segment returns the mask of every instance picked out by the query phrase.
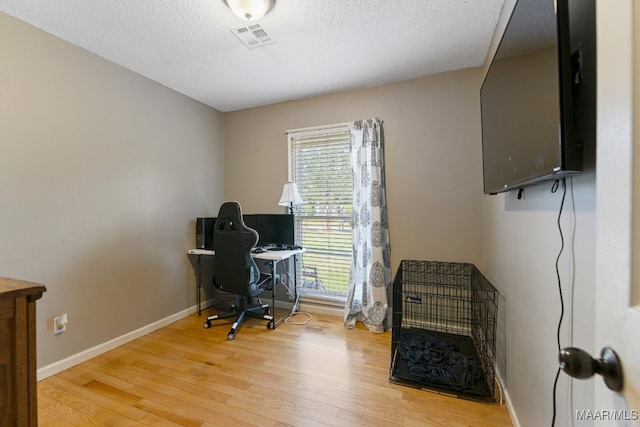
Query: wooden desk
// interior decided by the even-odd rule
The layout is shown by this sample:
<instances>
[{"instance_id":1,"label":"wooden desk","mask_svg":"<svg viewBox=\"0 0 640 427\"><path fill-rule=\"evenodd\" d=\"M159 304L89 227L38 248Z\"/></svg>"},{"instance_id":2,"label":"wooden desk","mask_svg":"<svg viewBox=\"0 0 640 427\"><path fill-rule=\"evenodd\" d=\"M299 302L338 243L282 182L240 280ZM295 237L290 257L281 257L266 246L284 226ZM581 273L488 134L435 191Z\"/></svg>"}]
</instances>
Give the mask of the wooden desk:
<instances>
[{"instance_id":1,"label":"wooden desk","mask_svg":"<svg viewBox=\"0 0 640 427\"><path fill-rule=\"evenodd\" d=\"M0 427L11 426L37 426L37 395L36 372L36 336L35 303L47 289L42 284L0 277Z\"/></svg>"}]
</instances>

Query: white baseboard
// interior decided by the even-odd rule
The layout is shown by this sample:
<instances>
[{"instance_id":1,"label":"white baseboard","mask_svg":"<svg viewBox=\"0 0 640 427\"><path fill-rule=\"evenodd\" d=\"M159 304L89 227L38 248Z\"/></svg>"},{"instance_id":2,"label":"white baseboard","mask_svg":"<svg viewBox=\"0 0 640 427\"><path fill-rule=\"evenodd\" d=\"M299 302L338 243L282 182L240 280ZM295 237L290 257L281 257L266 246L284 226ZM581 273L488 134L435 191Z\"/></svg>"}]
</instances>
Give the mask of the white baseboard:
<instances>
[{"instance_id":1,"label":"white baseboard","mask_svg":"<svg viewBox=\"0 0 640 427\"><path fill-rule=\"evenodd\" d=\"M522 427L519 421L509 395L508 390L504 385L502 378L498 369L496 369L496 376L499 383L500 391L501 391L501 395L504 399L504 403L506 404L510 417L513 423L514 427Z\"/></svg>"},{"instance_id":2,"label":"white baseboard","mask_svg":"<svg viewBox=\"0 0 640 427\"><path fill-rule=\"evenodd\" d=\"M326 315L339 317L342 318L344 317L344 308L330 305L326 305L315 303L308 303L302 302L298 311L303 312L307 312Z\"/></svg>"},{"instance_id":3,"label":"white baseboard","mask_svg":"<svg viewBox=\"0 0 640 427\"><path fill-rule=\"evenodd\" d=\"M39 381L53 375L79 364L129 342L183 318L193 313L197 312L197 306L186 309L162 319L113 339L51 364L37 369L37 380Z\"/></svg>"},{"instance_id":4,"label":"white baseboard","mask_svg":"<svg viewBox=\"0 0 640 427\"><path fill-rule=\"evenodd\" d=\"M305 312L333 316L342 318L344 315L344 306L333 304L329 301L328 305L321 300L312 299L314 300L301 301L297 312ZM293 302L287 302L276 300L276 308L284 308L291 310L294 306Z\"/></svg>"}]
</instances>

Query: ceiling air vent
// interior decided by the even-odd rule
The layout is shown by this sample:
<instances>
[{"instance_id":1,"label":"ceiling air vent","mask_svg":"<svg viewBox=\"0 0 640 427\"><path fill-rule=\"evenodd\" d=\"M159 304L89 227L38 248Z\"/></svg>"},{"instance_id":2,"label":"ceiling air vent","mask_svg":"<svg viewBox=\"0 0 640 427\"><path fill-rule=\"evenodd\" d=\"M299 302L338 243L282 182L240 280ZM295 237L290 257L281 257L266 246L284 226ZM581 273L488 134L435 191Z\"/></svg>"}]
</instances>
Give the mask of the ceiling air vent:
<instances>
[{"instance_id":1,"label":"ceiling air vent","mask_svg":"<svg viewBox=\"0 0 640 427\"><path fill-rule=\"evenodd\" d=\"M243 43L247 48L253 48L275 42L262 26L259 24L253 24L232 29L231 30Z\"/></svg>"}]
</instances>

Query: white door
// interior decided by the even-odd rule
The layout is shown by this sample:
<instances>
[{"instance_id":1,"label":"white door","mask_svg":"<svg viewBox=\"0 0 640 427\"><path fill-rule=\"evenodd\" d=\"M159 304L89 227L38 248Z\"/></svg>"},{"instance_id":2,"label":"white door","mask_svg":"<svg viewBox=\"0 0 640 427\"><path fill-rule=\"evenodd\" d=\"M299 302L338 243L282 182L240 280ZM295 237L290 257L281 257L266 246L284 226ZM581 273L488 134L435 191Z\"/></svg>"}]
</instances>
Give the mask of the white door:
<instances>
[{"instance_id":1,"label":"white door","mask_svg":"<svg viewBox=\"0 0 640 427\"><path fill-rule=\"evenodd\" d=\"M640 26L640 0L596 0L598 99L596 181L597 204L596 259L596 321L595 340L598 358L601 347L610 347L619 355L624 371L624 387L621 393L611 392L600 378L595 379L595 397L596 425L640 426L640 230L640 127L640 51L639 34L634 35L634 20Z\"/></svg>"}]
</instances>

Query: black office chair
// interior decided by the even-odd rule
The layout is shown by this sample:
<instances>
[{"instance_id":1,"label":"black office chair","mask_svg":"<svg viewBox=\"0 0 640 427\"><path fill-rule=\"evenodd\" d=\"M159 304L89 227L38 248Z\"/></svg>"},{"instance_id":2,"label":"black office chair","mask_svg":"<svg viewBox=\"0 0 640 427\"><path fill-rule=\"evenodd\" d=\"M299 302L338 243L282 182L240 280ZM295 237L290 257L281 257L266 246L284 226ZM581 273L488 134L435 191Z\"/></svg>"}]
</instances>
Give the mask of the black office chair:
<instances>
[{"instance_id":1,"label":"black office chair","mask_svg":"<svg viewBox=\"0 0 640 427\"><path fill-rule=\"evenodd\" d=\"M214 278L214 285L219 291L240 296L240 307L231 304L231 310L227 313L208 316L203 326L209 328L214 320L237 317L227 336L227 340L233 340L242 321L248 316L264 319L269 321L267 325L268 329L274 329L274 322L268 304L263 304L257 297L266 290L271 290L278 279L278 275L273 279L270 274L261 273L251 255L251 251L258 241L258 233L244 224L240 206L238 202L224 202L220 208L214 227L214 249L215 255ZM258 305L253 304L254 297L258 300Z\"/></svg>"}]
</instances>

